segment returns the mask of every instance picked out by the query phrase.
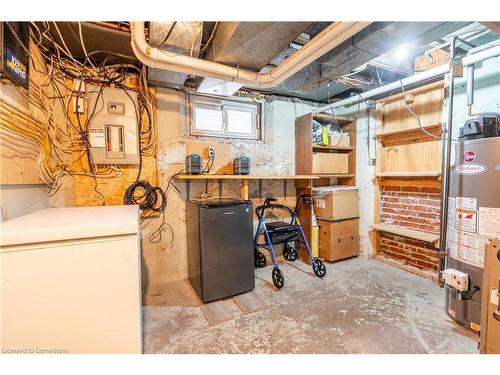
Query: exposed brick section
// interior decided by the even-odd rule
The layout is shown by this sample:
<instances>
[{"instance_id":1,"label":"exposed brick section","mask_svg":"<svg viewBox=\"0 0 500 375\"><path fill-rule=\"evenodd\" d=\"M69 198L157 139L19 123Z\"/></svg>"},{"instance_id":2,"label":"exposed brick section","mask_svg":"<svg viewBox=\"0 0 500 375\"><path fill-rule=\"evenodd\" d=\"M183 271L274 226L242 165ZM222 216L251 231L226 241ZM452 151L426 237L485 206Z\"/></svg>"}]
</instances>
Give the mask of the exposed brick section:
<instances>
[{"instance_id":1,"label":"exposed brick section","mask_svg":"<svg viewBox=\"0 0 500 375\"><path fill-rule=\"evenodd\" d=\"M394 258L402 260L421 269L432 269L437 270L438 264L438 253L433 244L430 244L422 241L414 240L388 233L382 232L380 238L380 247L379 252Z\"/></svg>"},{"instance_id":2,"label":"exposed brick section","mask_svg":"<svg viewBox=\"0 0 500 375\"><path fill-rule=\"evenodd\" d=\"M440 189L431 187L405 186L381 186L381 192L380 223L392 224L432 233L439 233L440 197Z\"/></svg>"},{"instance_id":3,"label":"exposed brick section","mask_svg":"<svg viewBox=\"0 0 500 375\"><path fill-rule=\"evenodd\" d=\"M432 187L404 186L381 186L380 197L380 223L391 224L431 233L439 233L440 197L440 189ZM391 257L396 258L423 269L437 269L438 261L437 249L432 244L382 232L380 239L380 251Z\"/></svg>"}]
</instances>

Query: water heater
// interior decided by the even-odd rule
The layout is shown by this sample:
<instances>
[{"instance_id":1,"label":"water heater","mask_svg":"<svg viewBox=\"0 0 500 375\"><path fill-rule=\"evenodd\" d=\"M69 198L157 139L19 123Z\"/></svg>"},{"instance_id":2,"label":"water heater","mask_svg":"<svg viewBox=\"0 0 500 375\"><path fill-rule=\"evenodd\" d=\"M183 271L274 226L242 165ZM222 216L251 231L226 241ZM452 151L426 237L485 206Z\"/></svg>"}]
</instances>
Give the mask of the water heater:
<instances>
[{"instance_id":1,"label":"water heater","mask_svg":"<svg viewBox=\"0 0 500 375\"><path fill-rule=\"evenodd\" d=\"M468 120L460 130L460 136L455 144L454 163L450 178L450 194L449 198L447 256L446 269L443 273L446 287L446 307L448 315L461 325L476 332L480 332L481 320L481 290L483 275L485 246L491 238L500 237L500 115L490 113Z\"/></svg>"}]
</instances>

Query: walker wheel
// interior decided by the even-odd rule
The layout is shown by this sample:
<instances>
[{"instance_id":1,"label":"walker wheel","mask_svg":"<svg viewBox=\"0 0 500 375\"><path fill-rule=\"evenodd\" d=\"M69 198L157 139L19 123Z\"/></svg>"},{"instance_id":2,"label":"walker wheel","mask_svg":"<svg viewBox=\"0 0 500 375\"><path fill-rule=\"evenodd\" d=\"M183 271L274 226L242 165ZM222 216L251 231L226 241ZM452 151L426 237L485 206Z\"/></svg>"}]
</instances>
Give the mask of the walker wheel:
<instances>
[{"instance_id":1,"label":"walker wheel","mask_svg":"<svg viewBox=\"0 0 500 375\"><path fill-rule=\"evenodd\" d=\"M298 255L297 251L287 243L285 243L283 254L284 258L289 261L294 261L297 259Z\"/></svg>"},{"instance_id":2,"label":"walker wheel","mask_svg":"<svg viewBox=\"0 0 500 375\"><path fill-rule=\"evenodd\" d=\"M323 278L326 274L326 267L322 261L318 258L314 258L312 266L313 266L313 270L316 276L320 278Z\"/></svg>"},{"instance_id":3,"label":"walker wheel","mask_svg":"<svg viewBox=\"0 0 500 375\"><path fill-rule=\"evenodd\" d=\"M276 288L281 289L284 285L284 277L282 271L276 266L275 266L272 271L272 276L273 282L276 287Z\"/></svg>"},{"instance_id":4,"label":"walker wheel","mask_svg":"<svg viewBox=\"0 0 500 375\"><path fill-rule=\"evenodd\" d=\"M254 254L254 263L255 267L260 268L264 267L266 264L266 259L265 255L260 252L261 251L256 250Z\"/></svg>"}]
</instances>

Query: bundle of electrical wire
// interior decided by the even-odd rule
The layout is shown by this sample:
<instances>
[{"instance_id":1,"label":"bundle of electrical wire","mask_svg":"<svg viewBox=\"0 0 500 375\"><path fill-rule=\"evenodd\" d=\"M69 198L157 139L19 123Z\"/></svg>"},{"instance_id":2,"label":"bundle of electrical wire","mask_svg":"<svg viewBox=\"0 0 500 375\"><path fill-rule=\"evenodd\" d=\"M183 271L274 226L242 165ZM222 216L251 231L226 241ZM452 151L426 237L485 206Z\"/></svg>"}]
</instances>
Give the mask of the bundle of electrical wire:
<instances>
[{"instance_id":1,"label":"bundle of electrical wire","mask_svg":"<svg viewBox=\"0 0 500 375\"><path fill-rule=\"evenodd\" d=\"M151 211L157 213L163 212L166 209L167 201L165 192L159 186L153 186L146 180L138 180L129 186L125 192L124 197L124 204L131 205L139 205L139 208L143 211Z\"/></svg>"}]
</instances>

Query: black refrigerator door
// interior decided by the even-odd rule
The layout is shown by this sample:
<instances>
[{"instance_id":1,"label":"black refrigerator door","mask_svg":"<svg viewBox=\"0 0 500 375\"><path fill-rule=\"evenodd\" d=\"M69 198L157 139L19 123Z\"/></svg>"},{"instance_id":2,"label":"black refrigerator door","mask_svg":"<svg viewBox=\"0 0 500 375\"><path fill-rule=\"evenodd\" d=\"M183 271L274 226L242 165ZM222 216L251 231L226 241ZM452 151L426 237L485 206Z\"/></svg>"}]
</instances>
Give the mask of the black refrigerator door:
<instances>
[{"instance_id":1,"label":"black refrigerator door","mask_svg":"<svg viewBox=\"0 0 500 375\"><path fill-rule=\"evenodd\" d=\"M254 278L253 253L253 219L252 204L247 205L227 206L204 208L200 206L199 210L200 218L200 236L202 287L202 300L206 302L228 297L251 290L255 287Z\"/></svg>"}]
</instances>

